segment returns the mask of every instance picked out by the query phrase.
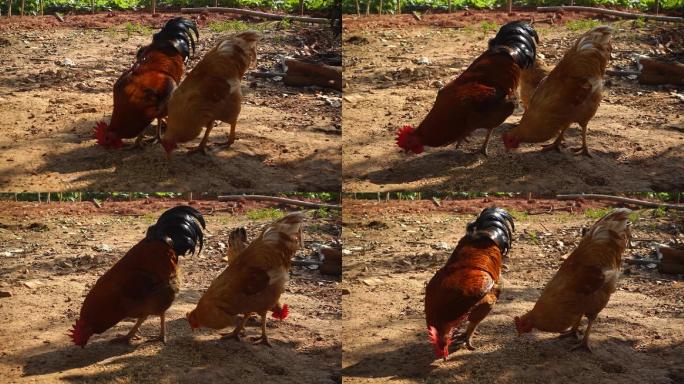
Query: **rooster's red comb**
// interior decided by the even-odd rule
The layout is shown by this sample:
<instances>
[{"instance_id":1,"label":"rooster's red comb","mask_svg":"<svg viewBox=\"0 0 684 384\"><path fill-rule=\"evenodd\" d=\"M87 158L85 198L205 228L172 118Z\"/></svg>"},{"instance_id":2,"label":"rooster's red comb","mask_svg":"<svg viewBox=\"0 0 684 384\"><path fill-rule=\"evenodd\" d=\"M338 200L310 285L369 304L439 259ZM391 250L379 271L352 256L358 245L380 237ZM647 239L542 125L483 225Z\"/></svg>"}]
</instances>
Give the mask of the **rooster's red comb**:
<instances>
[{"instance_id":1,"label":"rooster's red comb","mask_svg":"<svg viewBox=\"0 0 684 384\"><path fill-rule=\"evenodd\" d=\"M440 347L438 332L434 326L430 326L428 329L429 339L435 353L438 358L442 358L446 360L446 358L448 355L448 348L450 341L448 338L445 347Z\"/></svg>"},{"instance_id":2,"label":"rooster's red comb","mask_svg":"<svg viewBox=\"0 0 684 384\"><path fill-rule=\"evenodd\" d=\"M408 152L410 151L417 154L422 153L424 149L422 144L414 137L413 138L413 133L416 131L414 127L410 125L406 125L399 129L396 133L396 144L405 151Z\"/></svg>"},{"instance_id":3,"label":"rooster's red comb","mask_svg":"<svg viewBox=\"0 0 684 384\"><path fill-rule=\"evenodd\" d=\"M85 320L78 319L71 329L67 335L70 336L74 344L83 348L84 348L91 334L84 330Z\"/></svg>"},{"instance_id":4,"label":"rooster's red comb","mask_svg":"<svg viewBox=\"0 0 684 384\"><path fill-rule=\"evenodd\" d=\"M281 308L277 310L272 312L272 317L279 320L283 320L287 317L289 313L289 309L287 304L284 304Z\"/></svg>"},{"instance_id":5,"label":"rooster's red comb","mask_svg":"<svg viewBox=\"0 0 684 384\"><path fill-rule=\"evenodd\" d=\"M104 121L100 121L93 130L94 136L97 140L97 144L101 145L107 148L113 148L117 149L122 147L123 143L121 139L112 139L107 136L107 131L108 125Z\"/></svg>"}]
</instances>

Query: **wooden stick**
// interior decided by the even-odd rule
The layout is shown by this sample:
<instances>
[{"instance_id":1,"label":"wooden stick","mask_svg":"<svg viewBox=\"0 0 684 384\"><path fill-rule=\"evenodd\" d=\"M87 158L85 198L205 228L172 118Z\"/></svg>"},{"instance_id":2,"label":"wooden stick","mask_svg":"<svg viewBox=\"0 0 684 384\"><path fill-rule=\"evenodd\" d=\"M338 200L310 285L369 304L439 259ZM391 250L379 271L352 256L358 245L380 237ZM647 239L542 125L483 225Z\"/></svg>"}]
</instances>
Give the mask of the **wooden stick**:
<instances>
[{"instance_id":1,"label":"wooden stick","mask_svg":"<svg viewBox=\"0 0 684 384\"><path fill-rule=\"evenodd\" d=\"M512 12L512 0L508 0L508 14L510 15Z\"/></svg>"},{"instance_id":2,"label":"wooden stick","mask_svg":"<svg viewBox=\"0 0 684 384\"><path fill-rule=\"evenodd\" d=\"M365 15L368 16L370 15L370 6L371 0L366 0L366 10Z\"/></svg>"},{"instance_id":3,"label":"wooden stick","mask_svg":"<svg viewBox=\"0 0 684 384\"><path fill-rule=\"evenodd\" d=\"M12 15L12 0L7 0L7 5L8 9L7 13L7 17L11 17Z\"/></svg>"},{"instance_id":4,"label":"wooden stick","mask_svg":"<svg viewBox=\"0 0 684 384\"><path fill-rule=\"evenodd\" d=\"M565 194L563 195L558 195L555 197L559 200L574 200L578 199L595 200L604 200L624 203L653 208L659 208L661 207L673 209L679 209L684 210L684 204L674 204L653 202L611 195L591 194Z\"/></svg>"},{"instance_id":5,"label":"wooden stick","mask_svg":"<svg viewBox=\"0 0 684 384\"><path fill-rule=\"evenodd\" d=\"M357 15L357 16L361 17L360 10L359 0L355 0L356 9Z\"/></svg>"},{"instance_id":6,"label":"wooden stick","mask_svg":"<svg viewBox=\"0 0 684 384\"><path fill-rule=\"evenodd\" d=\"M152 0L151 4L152 10L151 8L151 12L153 15L156 14L156 0Z\"/></svg>"},{"instance_id":7,"label":"wooden stick","mask_svg":"<svg viewBox=\"0 0 684 384\"><path fill-rule=\"evenodd\" d=\"M95 0L91 0L91 14L94 14L95 12L96 7L95 6Z\"/></svg>"},{"instance_id":8,"label":"wooden stick","mask_svg":"<svg viewBox=\"0 0 684 384\"><path fill-rule=\"evenodd\" d=\"M24 14L25 0L21 0L20 16L21 15L23 18Z\"/></svg>"},{"instance_id":9,"label":"wooden stick","mask_svg":"<svg viewBox=\"0 0 684 384\"><path fill-rule=\"evenodd\" d=\"M287 204L307 207L314 208L320 208L341 209L340 205L327 204L319 203L315 203L292 199L272 196L256 195L227 195L225 196L218 196L218 201L234 201L245 200L264 201L268 201Z\"/></svg>"},{"instance_id":10,"label":"wooden stick","mask_svg":"<svg viewBox=\"0 0 684 384\"><path fill-rule=\"evenodd\" d=\"M192 14L209 12L222 13L228 13L241 14L268 19L278 20L282 20L286 19L292 21L296 21L321 24L329 24L331 20L324 18L317 18L297 16L272 14L264 12L241 9L220 7L212 8L206 7L204 8L181 8L181 13Z\"/></svg>"},{"instance_id":11,"label":"wooden stick","mask_svg":"<svg viewBox=\"0 0 684 384\"><path fill-rule=\"evenodd\" d=\"M43 16L44 14L44 4L43 0L39 0L40 6L40 15Z\"/></svg>"},{"instance_id":12,"label":"wooden stick","mask_svg":"<svg viewBox=\"0 0 684 384\"><path fill-rule=\"evenodd\" d=\"M553 6L549 7L537 7L537 12L555 12L570 11L596 13L616 16L628 19L636 19L640 18L645 19L649 19L661 21L682 22L684 19L680 17L676 17L631 13L606 9L580 6Z\"/></svg>"}]
</instances>

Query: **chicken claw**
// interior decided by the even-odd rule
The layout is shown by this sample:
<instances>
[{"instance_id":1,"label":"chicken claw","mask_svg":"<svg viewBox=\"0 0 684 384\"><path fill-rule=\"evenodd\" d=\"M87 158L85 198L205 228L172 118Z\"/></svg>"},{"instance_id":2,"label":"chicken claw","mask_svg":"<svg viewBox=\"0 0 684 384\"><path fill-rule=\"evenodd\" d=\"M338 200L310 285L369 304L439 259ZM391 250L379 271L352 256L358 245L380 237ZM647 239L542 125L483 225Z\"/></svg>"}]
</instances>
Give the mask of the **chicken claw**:
<instances>
[{"instance_id":1,"label":"chicken claw","mask_svg":"<svg viewBox=\"0 0 684 384\"><path fill-rule=\"evenodd\" d=\"M467 349L472 351L477 349L471 343L470 337L468 337L467 333L464 333L460 335L455 339L454 340L454 344L458 346L458 348L464 347L464 345Z\"/></svg>"},{"instance_id":2,"label":"chicken claw","mask_svg":"<svg viewBox=\"0 0 684 384\"><path fill-rule=\"evenodd\" d=\"M577 339L575 340L580 340L582 335L582 332L577 329L572 329L568 331L563 333L561 333L558 337L559 339L572 338Z\"/></svg>"},{"instance_id":3,"label":"chicken claw","mask_svg":"<svg viewBox=\"0 0 684 384\"><path fill-rule=\"evenodd\" d=\"M132 340L138 340L142 338L136 334L131 336L129 335L125 335L117 337L111 340L110 339L110 343L115 344L124 344L133 345Z\"/></svg>"},{"instance_id":4,"label":"chicken claw","mask_svg":"<svg viewBox=\"0 0 684 384\"><path fill-rule=\"evenodd\" d=\"M582 351L590 353L593 353L592 349L589 347L588 343L584 342L581 342L580 344L572 348L571 351Z\"/></svg>"},{"instance_id":5,"label":"chicken claw","mask_svg":"<svg viewBox=\"0 0 684 384\"><path fill-rule=\"evenodd\" d=\"M222 333L221 336L222 336L221 339L234 339L239 342L241 342L241 332L237 329L236 329L229 333Z\"/></svg>"},{"instance_id":6,"label":"chicken claw","mask_svg":"<svg viewBox=\"0 0 684 384\"><path fill-rule=\"evenodd\" d=\"M263 344L268 346L268 347L272 348L272 346L268 339L266 335L264 334L265 335L250 338L254 343L252 344Z\"/></svg>"},{"instance_id":7,"label":"chicken claw","mask_svg":"<svg viewBox=\"0 0 684 384\"><path fill-rule=\"evenodd\" d=\"M198 153L200 153L205 156L207 156L210 154L207 152L207 148L206 145L199 145L199 146L192 148L187 152L187 155L192 155Z\"/></svg>"},{"instance_id":8,"label":"chicken claw","mask_svg":"<svg viewBox=\"0 0 684 384\"><path fill-rule=\"evenodd\" d=\"M571 148L575 155L579 155L581 154L588 157L593 158L593 155L589 152L587 147L585 146L581 146L583 147Z\"/></svg>"}]
</instances>

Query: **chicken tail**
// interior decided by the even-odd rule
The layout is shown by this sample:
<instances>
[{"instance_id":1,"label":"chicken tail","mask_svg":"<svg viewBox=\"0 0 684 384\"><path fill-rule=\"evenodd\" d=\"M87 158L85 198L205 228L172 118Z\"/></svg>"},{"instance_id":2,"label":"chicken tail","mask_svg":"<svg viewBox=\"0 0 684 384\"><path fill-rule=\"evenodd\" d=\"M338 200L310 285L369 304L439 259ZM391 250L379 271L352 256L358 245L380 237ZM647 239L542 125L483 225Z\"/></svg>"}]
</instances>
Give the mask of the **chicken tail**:
<instances>
[{"instance_id":1,"label":"chicken tail","mask_svg":"<svg viewBox=\"0 0 684 384\"><path fill-rule=\"evenodd\" d=\"M501 208L495 207L490 207L483 210L475 221L468 224L466 230L469 237L479 238L483 236L488 238L495 242L501 251L502 255L506 255L510 249L512 241L512 231L515 230L513 218L508 212Z\"/></svg>"},{"instance_id":2,"label":"chicken tail","mask_svg":"<svg viewBox=\"0 0 684 384\"><path fill-rule=\"evenodd\" d=\"M584 236L584 239L589 239L593 241L616 241L623 242L622 246L626 247L628 240L629 242L630 232L629 216L632 211L626 208L621 208L615 210L598 220L587 232Z\"/></svg>"},{"instance_id":3,"label":"chicken tail","mask_svg":"<svg viewBox=\"0 0 684 384\"><path fill-rule=\"evenodd\" d=\"M489 41L489 50L493 52L505 52L509 54L520 68L527 68L533 65L536 55L536 45L539 40L537 33L531 25L523 21L513 21L502 26L495 37Z\"/></svg>"},{"instance_id":4,"label":"chicken tail","mask_svg":"<svg viewBox=\"0 0 684 384\"><path fill-rule=\"evenodd\" d=\"M182 56L185 61L190 55L190 47L195 53L195 39L192 34L194 31L196 39L199 39L199 33L195 22L182 17L176 17L166 22L160 31L154 34L152 44L146 47L141 48L138 52L137 57L139 61L144 55L144 53L151 49L162 49L170 46L176 49Z\"/></svg>"},{"instance_id":5,"label":"chicken tail","mask_svg":"<svg viewBox=\"0 0 684 384\"><path fill-rule=\"evenodd\" d=\"M150 240L160 240L166 242L171 245L177 255L185 255L189 250L193 255L197 244L199 241L199 249L198 253L200 253L203 247L203 230L205 227L205 222L201 213L197 210L189 206L181 205L170 209L164 212L159 218L156 223L148 228L146 238Z\"/></svg>"}]
</instances>

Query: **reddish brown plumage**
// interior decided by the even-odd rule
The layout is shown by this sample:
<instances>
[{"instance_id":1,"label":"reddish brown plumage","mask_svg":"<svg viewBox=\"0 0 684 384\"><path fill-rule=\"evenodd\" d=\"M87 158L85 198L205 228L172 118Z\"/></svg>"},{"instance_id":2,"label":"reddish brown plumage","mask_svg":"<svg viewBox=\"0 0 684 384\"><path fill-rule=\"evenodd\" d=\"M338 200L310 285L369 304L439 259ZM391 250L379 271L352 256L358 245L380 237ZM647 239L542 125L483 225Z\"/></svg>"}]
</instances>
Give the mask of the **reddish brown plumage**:
<instances>
[{"instance_id":1,"label":"reddish brown plumage","mask_svg":"<svg viewBox=\"0 0 684 384\"><path fill-rule=\"evenodd\" d=\"M100 277L87 295L81 308L80 315L72 331L74 344L84 346L93 333L102 333L127 317L134 317L138 318L149 315L159 315L166 311L171 304L178 290L177 271L177 257L170 245L162 241L144 239L128 251L125 256Z\"/></svg>"},{"instance_id":2,"label":"reddish brown plumage","mask_svg":"<svg viewBox=\"0 0 684 384\"><path fill-rule=\"evenodd\" d=\"M439 147L462 141L478 128L492 129L504 122L507 117L511 115L515 107L514 94L517 88L520 75L520 68L509 55L503 52L495 52L487 51L475 60L464 73L449 83L439 91L432 109L411 135L415 140L415 144L401 147L406 150L416 152L414 148L421 146Z\"/></svg>"},{"instance_id":3,"label":"reddish brown plumage","mask_svg":"<svg viewBox=\"0 0 684 384\"><path fill-rule=\"evenodd\" d=\"M437 271L426 287L425 300L425 312L429 338L437 357L447 359L449 346L452 342L451 335L452 329L457 329L467 317L469 321L468 328L459 341L471 349L470 339L479 322L485 317L494 305L501 289L500 280L502 257L510 248L513 225L511 215L499 208L488 208L483 211L474 222L466 226L467 233L461 239L444 267Z\"/></svg>"}]
</instances>

